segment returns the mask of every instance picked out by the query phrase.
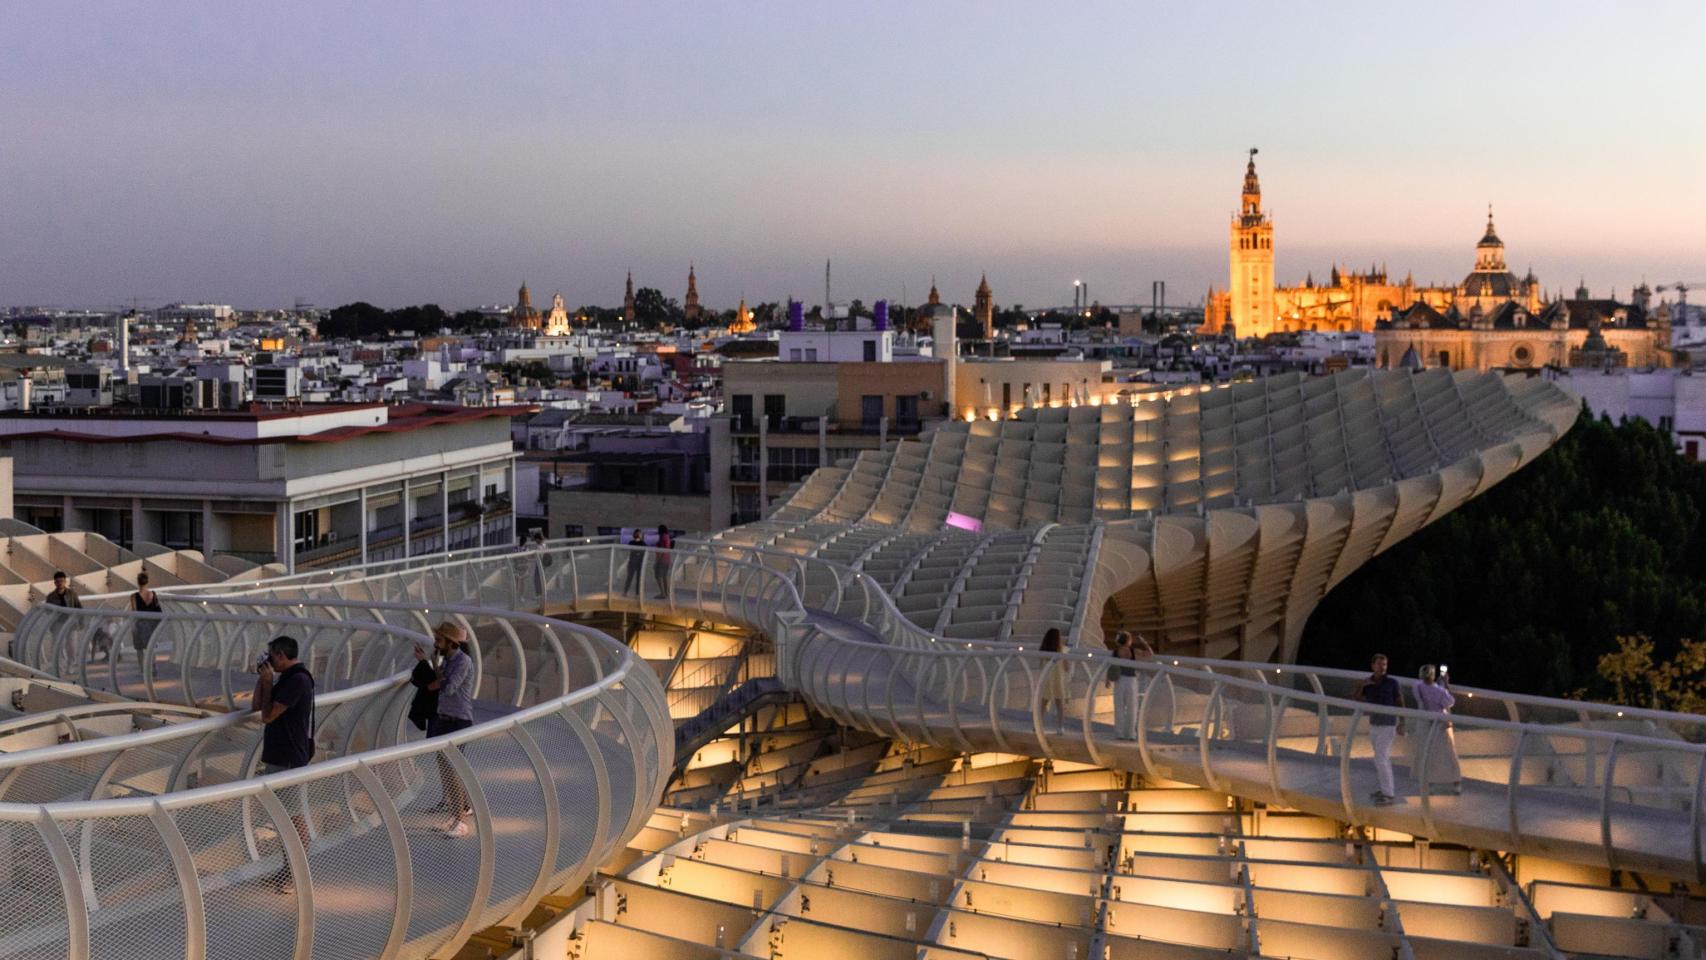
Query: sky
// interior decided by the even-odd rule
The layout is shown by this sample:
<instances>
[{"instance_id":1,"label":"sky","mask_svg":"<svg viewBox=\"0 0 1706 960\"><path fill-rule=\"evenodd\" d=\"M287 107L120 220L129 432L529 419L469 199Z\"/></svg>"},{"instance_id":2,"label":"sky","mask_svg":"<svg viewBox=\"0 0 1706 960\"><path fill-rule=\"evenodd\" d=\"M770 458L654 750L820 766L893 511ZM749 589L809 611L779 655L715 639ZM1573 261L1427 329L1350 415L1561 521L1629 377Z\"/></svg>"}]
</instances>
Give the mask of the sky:
<instances>
[{"instance_id":1,"label":"sky","mask_svg":"<svg viewBox=\"0 0 1706 960\"><path fill-rule=\"evenodd\" d=\"M1466 275L1491 202L1514 271L1533 268L1545 286L1626 295L1631 284L1705 280L1706 3L1341 3L727 2L104 2L7 4L0 55L0 305L102 306L208 300L246 306L437 303L452 308L512 301L523 279L540 302L559 290L571 305L620 303L624 272L679 299L691 261L707 306L823 296L824 260L834 260L834 299L921 301L934 275L946 301L967 302L985 272L999 304L1070 304L1075 279L1100 303L1148 302L1151 280L1166 281L1169 303L1192 303L1227 277L1226 230L1252 145L1274 222L1277 278L1287 284L1341 262L1451 283Z\"/></svg>"}]
</instances>

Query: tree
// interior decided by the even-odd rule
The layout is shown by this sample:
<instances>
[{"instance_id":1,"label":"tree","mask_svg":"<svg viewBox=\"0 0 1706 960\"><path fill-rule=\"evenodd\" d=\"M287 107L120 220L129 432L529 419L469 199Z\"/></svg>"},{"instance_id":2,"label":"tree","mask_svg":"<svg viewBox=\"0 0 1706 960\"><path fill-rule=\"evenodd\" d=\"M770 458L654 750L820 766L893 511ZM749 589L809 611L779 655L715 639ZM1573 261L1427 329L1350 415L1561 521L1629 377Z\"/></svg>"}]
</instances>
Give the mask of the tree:
<instances>
[{"instance_id":1,"label":"tree","mask_svg":"<svg viewBox=\"0 0 1706 960\"><path fill-rule=\"evenodd\" d=\"M655 325L671 321L681 316L681 309L675 300L664 297L659 289L648 287L641 287L635 291L635 308L636 320L647 325Z\"/></svg>"},{"instance_id":2,"label":"tree","mask_svg":"<svg viewBox=\"0 0 1706 960\"><path fill-rule=\"evenodd\" d=\"M1671 661L1684 653L1687 639L1706 637L1706 467L1677 455L1670 436L1637 419L1617 424L1584 413L1569 434L1516 475L1370 562L1328 593L1305 627L1299 658L1301 662L1361 668L1372 650L1385 649L1406 672L1425 662L1448 662L1463 683L1554 696L1580 691L1598 698L1617 696L1617 682L1601 670L1601 656L1619 650L1622 637L1646 637L1656 662Z\"/></svg>"},{"instance_id":3,"label":"tree","mask_svg":"<svg viewBox=\"0 0 1706 960\"><path fill-rule=\"evenodd\" d=\"M1599 678L1610 686L1612 702L1659 710L1706 714L1706 641L1684 639L1675 655L1668 661L1654 663L1654 643L1646 636L1617 637L1618 649L1600 656L1597 671Z\"/></svg>"}]
</instances>

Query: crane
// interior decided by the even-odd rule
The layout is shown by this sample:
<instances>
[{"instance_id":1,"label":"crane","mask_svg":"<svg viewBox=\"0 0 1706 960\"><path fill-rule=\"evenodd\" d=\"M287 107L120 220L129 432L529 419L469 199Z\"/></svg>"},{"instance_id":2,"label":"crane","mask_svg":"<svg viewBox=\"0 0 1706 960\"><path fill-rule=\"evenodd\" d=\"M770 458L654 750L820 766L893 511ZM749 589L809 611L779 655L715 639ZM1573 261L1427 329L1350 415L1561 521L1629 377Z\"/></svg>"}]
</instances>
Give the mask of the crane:
<instances>
[{"instance_id":1,"label":"crane","mask_svg":"<svg viewBox=\"0 0 1706 960\"><path fill-rule=\"evenodd\" d=\"M1706 281L1679 281L1657 286L1654 292L1662 293L1668 290L1675 290L1678 294L1678 302L1685 305L1688 291L1695 288L1706 288Z\"/></svg>"}]
</instances>

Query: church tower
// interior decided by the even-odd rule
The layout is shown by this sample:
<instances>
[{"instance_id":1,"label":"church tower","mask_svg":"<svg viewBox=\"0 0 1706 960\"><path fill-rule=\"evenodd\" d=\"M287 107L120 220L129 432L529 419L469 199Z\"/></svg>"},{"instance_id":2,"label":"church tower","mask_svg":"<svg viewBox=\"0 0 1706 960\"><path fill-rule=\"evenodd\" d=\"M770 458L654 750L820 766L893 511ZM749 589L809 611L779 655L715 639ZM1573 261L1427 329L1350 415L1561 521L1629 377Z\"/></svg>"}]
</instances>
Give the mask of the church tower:
<instances>
[{"instance_id":1,"label":"church tower","mask_svg":"<svg viewBox=\"0 0 1706 960\"><path fill-rule=\"evenodd\" d=\"M626 280L624 300L624 323L631 325L635 323L636 317L635 296L631 270L629 271Z\"/></svg>"},{"instance_id":2,"label":"church tower","mask_svg":"<svg viewBox=\"0 0 1706 960\"><path fill-rule=\"evenodd\" d=\"M686 325L691 326L698 321L701 311L699 296L696 287L696 279L694 265L690 262L690 268L684 302L684 318Z\"/></svg>"},{"instance_id":3,"label":"church tower","mask_svg":"<svg viewBox=\"0 0 1706 960\"><path fill-rule=\"evenodd\" d=\"M737 336L752 333L757 329L751 313L743 297L740 301L735 319L729 328L729 333Z\"/></svg>"},{"instance_id":4,"label":"church tower","mask_svg":"<svg viewBox=\"0 0 1706 960\"><path fill-rule=\"evenodd\" d=\"M510 316L510 326L530 330L537 330L540 326L540 315L532 303L528 286L523 282L519 288L516 305L512 310Z\"/></svg>"},{"instance_id":5,"label":"church tower","mask_svg":"<svg viewBox=\"0 0 1706 960\"><path fill-rule=\"evenodd\" d=\"M974 317L981 329L983 339L988 340L993 340L993 309L992 294L985 274L982 278L975 294L974 305Z\"/></svg>"},{"instance_id":6,"label":"church tower","mask_svg":"<svg viewBox=\"0 0 1706 960\"><path fill-rule=\"evenodd\" d=\"M1505 246L1496 233L1492 207L1489 203L1487 226L1483 237L1476 246L1476 272L1493 272L1502 273L1508 270L1505 259Z\"/></svg>"},{"instance_id":7,"label":"church tower","mask_svg":"<svg viewBox=\"0 0 1706 960\"><path fill-rule=\"evenodd\" d=\"M936 306L940 305L940 296L936 285L935 278L933 275L931 285L928 295L926 306Z\"/></svg>"},{"instance_id":8,"label":"church tower","mask_svg":"<svg viewBox=\"0 0 1706 960\"><path fill-rule=\"evenodd\" d=\"M1230 258L1229 321L1241 336L1263 336L1276 330L1276 311L1271 220L1262 212L1260 187L1254 163L1256 148L1251 148L1242 190L1240 210L1231 220L1229 250Z\"/></svg>"}]
</instances>

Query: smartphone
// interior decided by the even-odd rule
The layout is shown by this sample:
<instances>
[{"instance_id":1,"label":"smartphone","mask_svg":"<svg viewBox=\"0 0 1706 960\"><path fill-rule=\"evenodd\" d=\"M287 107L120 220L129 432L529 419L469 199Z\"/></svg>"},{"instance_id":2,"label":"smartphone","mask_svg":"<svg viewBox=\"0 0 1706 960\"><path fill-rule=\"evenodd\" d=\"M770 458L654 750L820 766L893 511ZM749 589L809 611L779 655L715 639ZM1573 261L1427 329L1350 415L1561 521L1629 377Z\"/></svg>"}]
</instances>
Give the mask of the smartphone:
<instances>
[{"instance_id":1,"label":"smartphone","mask_svg":"<svg viewBox=\"0 0 1706 960\"><path fill-rule=\"evenodd\" d=\"M1439 668L1439 673L1441 677L1445 676L1449 673L1449 669L1448 665L1442 664Z\"/></svg>"},{"instance_id":2,"label":"smartphone","mask_svg":"<svg viewBox=\"0 0 1706 960\"><path fill-rule=\"evenodd\" d=\"M270 654L263 652L258 657L255 663L255 668L257 672L270 663Z\"/></svg>"}]
</instances>

